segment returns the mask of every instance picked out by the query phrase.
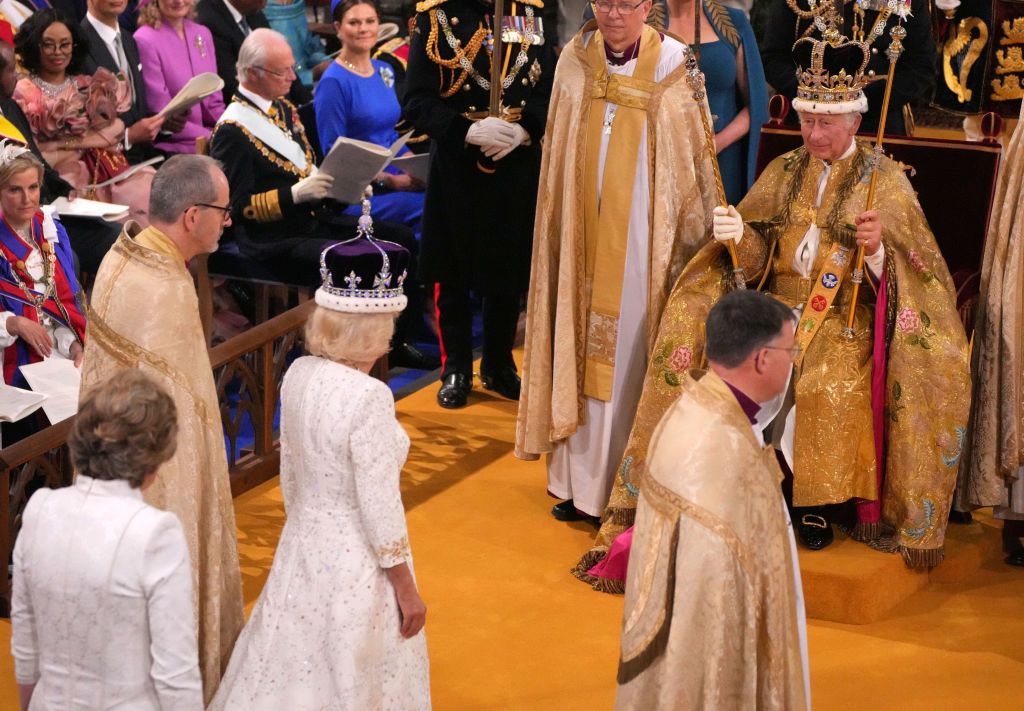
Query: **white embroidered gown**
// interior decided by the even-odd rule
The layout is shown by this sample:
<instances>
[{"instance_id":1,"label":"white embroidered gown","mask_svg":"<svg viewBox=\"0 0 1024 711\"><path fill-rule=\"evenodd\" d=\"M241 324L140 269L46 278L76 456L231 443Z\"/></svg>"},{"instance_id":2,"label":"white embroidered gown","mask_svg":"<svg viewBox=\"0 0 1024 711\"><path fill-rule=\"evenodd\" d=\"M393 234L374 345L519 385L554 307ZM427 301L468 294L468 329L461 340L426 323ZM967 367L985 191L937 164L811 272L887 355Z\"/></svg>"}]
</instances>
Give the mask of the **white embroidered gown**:
<instances>
[{"instance_id":1,"label":"white embroidered gown","mask_svg":"<svg viewBox=\"0 0 1024 711\"><path fill-rule=\"evenodd\" d=\"M301 357L290 366L282 386L281 447L281 483L287 518L267 582L236 645L227 672L209 709L250 711L393 710L430 709L428 661L424 632L408 640L401 638L398 603L383 568L412 562L399 486L400 472L408 453L409 439L395 418L393 395L386 384L355 370L319 357Z\"/></svg>"}]
</instances>

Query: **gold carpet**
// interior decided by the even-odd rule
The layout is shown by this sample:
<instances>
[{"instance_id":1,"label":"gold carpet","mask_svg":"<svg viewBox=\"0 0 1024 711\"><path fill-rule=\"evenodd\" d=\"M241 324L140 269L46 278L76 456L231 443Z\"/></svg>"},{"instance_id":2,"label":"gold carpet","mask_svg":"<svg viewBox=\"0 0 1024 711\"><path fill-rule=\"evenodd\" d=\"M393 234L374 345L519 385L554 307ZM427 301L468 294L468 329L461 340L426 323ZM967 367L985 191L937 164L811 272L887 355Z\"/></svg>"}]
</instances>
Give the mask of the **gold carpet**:
<instances>
[{"instance_id":1,"label":"gold carpet","mask_svg":"<svg viewBox=\"0 0 1024 711\"><path fill-rule=\"evenodd\" d=\"M426 604L434 706L438 710L601 710L613 708L622 598L596 593L567 573L593 537L589 525L557 523L550 517L543 462L519 462L510 453L514 424L514 404L475 390L466 410L447 412L434 405L435 386L398 402L399 416L413 443L402 481L418 578ZM990 519L951 530L951 536L983 552L961 583L941 584L938 574L877 621L859 625L811 621L809 627L813 702L816 709L854 709L858 711L1020 708L1024 697L1024 571L1003 565L998 555L998 530ZM246 600L251 605L266 577L283 520L280 492L274 480L236 500ZM0 653L0 709L16 709L10 656ZM885 555L842 540L836 548L813 555L867 559ZM10 625L0 623L0 644L8 645Z\"/></svg>"}]
</instances>

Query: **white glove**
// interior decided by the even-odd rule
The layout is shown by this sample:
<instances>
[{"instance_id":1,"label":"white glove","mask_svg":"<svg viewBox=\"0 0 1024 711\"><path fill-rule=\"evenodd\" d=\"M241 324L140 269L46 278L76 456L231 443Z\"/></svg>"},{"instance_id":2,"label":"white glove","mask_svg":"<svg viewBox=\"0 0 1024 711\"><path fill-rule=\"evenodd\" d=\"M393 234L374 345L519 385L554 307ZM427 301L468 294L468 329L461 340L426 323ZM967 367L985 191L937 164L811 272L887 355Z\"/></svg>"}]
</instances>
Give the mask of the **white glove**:
<instances>
[{"instance_id":1,"label":"white glove","mask_svg":"<svg viewBox=\"0 0 1024 711\"><path fill-rule=\"evenodd\" d=\"M494 161L500 160L506 156L514 149L521 145L529 145L530 141L530 137L526 130L516 123L509 124L513 129L515 134L511 143L505 148L496 153L492 156Z\"/></svg>"},{"instance_id":2,"label":"white glove","mask_svg":"<svg viewBox=\"0 0 1024 711\"><path fill-rule=\"evenodd\" d=\"M726 207L720 206L713 208L713 233L716 240L723 243L732 239L737 246L743 238L744 227L742 218L734 206Z\"/></svg>"},{"instance_id":3,"label":"white glove","mask_svg":"<svg viewBox=\"0 0 1024 711\"><path fill-rule=\"evenodd\" d=\"M491 156L508 147L514 139L515 135L513 124L496 117L487 117L472 124L466 135L466 143L479 146L486 155Z\"/></svg>"},{"instance_id":4,"label":"white glove","mask_svg":"<svg viewBox=\"0 0 1024 711\"><path fill-rule=\"evenodd\" d=\"M318 201L326 197L333 183L334 177L322 172L318 172L299 181L291 187L292 198L295 203L302 203Z\"/></svg>"}]
</instances>

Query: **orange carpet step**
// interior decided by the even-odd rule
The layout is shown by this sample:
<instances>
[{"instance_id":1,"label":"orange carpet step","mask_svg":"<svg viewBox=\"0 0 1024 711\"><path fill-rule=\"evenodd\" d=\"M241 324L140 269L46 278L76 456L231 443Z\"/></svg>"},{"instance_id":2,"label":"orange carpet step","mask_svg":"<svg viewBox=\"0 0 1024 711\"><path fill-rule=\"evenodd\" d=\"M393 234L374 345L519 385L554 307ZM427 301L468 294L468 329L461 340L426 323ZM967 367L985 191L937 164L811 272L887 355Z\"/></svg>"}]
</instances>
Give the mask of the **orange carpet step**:
<instances>
[{"instance_id":1,"label":"orange carpet step","mask_svg":"<svg viewBox=\"0 0 1024 711\"><path fill-rule=\"evenodd\" d=\"M986 539L992 537L991 527L986 534L981 525L976 523L968 525L952 525L948 528L945 561L930 572L908 569L899 554L882 553L837 532L835 543L824 551L810 551L800 547L799 555L807 615L811 619L850 624L866 624L882 619L903 602L923 589L931 582L944 583L957 583L965 581L981 567L983 548L998 547L999 543Z\"/></svg>"}]
</instances>

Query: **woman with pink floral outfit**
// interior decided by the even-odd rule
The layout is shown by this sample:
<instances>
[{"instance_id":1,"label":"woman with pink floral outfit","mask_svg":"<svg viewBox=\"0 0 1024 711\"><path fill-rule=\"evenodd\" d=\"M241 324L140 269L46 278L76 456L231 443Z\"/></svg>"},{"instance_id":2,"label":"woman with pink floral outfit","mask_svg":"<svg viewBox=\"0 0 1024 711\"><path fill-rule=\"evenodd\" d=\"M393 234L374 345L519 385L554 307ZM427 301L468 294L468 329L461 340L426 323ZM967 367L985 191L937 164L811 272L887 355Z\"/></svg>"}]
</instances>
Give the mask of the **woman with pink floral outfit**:
<instances>
[{"instance_id":1,"label":"woman with pink floral outfit","mask_svg":"<svg viewBox=\"0 0 1024 711\"><path fill-rule=\"evenodd\" d=\"M130 167L124 153L124 124L118 116L131 105L130 88L124 80L102 67L92 76L78 74L88 51L87 41L78 26L58 11L46 9L36 12L22 25L15 37L15 50L21 64L30 74L18 82L14 97L28 118L35 140L48 163L83 196L130 206L133 218L145 224L153 169L148 167L137 171L122 181L97 189L88 187L106 181L127 171Z\"/></svg>"}]
</instances>

